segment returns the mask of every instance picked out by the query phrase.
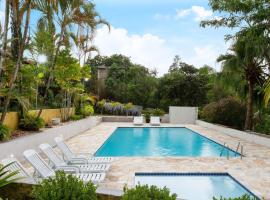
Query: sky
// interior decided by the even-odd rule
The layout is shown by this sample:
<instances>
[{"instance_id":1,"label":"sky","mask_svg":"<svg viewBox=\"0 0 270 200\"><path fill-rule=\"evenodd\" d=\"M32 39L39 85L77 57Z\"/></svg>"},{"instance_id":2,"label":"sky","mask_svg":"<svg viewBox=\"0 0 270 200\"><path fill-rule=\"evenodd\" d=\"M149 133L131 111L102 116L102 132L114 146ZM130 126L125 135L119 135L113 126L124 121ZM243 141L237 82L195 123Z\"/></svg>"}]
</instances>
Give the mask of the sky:
<instances>
[{"instance_id":1,"label":"sky","mask_svg":"<svg viewBox=\"0 0 270 200\"><path fill-rule=\"evenodd\" d=\"M130 57L133 62L143 65L151 69L157 69L159 75L165 74L172 63L175 55L179 55L183 61L196 66L201 67L206 64L220 71L220 64L216 62L216 58L221 54L226 52L229 46L224 40L224 35L228 34L231 30L223 28L216 29L214 28L203 28L199 26L201 20L218 17L218 14L212 12L208 5L208 0L94 0L97 10L112 26L110 33L106 27L100 27L97 32L95 43L99 48L102 55L123 54Z\"/></svg>"},{"instance_id":2,"label":"sky","mask_svg":"<svg viewBox=\"0 0 270 200\"><path fill-rule=\"evenodd\" d=\"M99 26L94 43L99 49L101 55L109 56L113 54L122 54L128 56L134 63L143 65L148 68L157 70L159 77L167 72L173 61L174 55L179 55L184 62L192 64L196 67L201 67L206 64L214 68L218 71L220 70L220 64L216 62L216 58L221 54L226 52L229 46L224 40L224 36L232 31L224 28L214 29L216 28L203 28L199 26L201 20L218 17L218 14L212 12L208 5L208 0L93 0L100 15L110 23L111 27L110 33L107 27L103 26ZM37 14L34 14L30 23L31 29L35 30ZM4 14L4 5L1 0L0 17L3 22Z\"/></svg>"}]
</instances>

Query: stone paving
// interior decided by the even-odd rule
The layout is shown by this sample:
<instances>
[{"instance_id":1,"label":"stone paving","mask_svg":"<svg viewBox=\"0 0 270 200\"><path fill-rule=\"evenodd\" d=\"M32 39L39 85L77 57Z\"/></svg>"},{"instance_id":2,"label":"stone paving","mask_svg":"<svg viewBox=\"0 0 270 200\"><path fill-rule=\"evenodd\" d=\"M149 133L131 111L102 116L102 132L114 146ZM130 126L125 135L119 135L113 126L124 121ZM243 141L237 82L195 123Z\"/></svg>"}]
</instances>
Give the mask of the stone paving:
<instances>
[{"instance_id":1,"label":"stone paving","mask_svg":"<svg viewBox=\"0 0 270 200\"><path fill-rule=\"evenodd\" d=\"M245 141L238 138L222 134L210 129L195 125L186 125L184 126L199 133L222 144L226 142L230 148L235 149L239 141L244 145L244 152L245 156L242 160L239 158L230 158L230 159L218 157L205 157L201 158L191 157L138 157L124 157L118 158L113 162L105 180L99 187L120 190L126 185L132 187L134 183L134 176L135 172L228 172L239 181L257 195L270 200L270 149L266 147ZM94 154L95 152L113 132L118 126L134 126L130 123L111 123L102 123L86 132L76 136L67 141L72 150L77 153L89 152ZM167 124L162 126L176 126Z\"/></svg>"},{"instance_id":2,"label":"stone paving","mask_svg":"<svg viewBox=\"0 0 270 200\"><path fill-rule=\"evenodd\" d=\"M222 144L226 142L231 149L236 149L238 142L244 145L244 153L245 157L241 160L240 158L232 158L228 159L223 157L126 157L116 158L107 174L105 181L99 185L100 189L116 190L117 191L122 190L125 185L129 187L134 186L134 178L135 172L227 172L248 188L254 193L260 197L262 197L266 200L270 200L270 148L253 143L234 137L219 133L217 131L196 125L182 125L211 139ZM94 154L99 147L101 146L117 127L129 127L134 126L130 123L119 123L103 122L97 126L68 140L67 143L75 153L90 153ZM161 126L175 126L177 125L164 124ZM29 167L27 164L27 168L32 171Z\"/></svg>"}]
</instances>

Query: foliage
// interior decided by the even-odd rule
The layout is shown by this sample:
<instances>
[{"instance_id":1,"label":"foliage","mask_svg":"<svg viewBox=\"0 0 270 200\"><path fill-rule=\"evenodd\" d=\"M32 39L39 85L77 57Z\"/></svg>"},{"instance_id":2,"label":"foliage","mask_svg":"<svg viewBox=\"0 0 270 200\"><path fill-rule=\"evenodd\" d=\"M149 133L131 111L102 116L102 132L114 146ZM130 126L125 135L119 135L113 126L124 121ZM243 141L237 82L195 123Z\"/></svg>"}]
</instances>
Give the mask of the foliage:
<instances>
[{"instance_id":1,"label":"foliage","mask_svg":"<svg viewBox=\"0 0 270 200\"><path fill-rule=\"evenodd\" d=\"M96 189L96 188L92 182L89 182L85 184L84 185L83 181L70 174L68 175L63 172L59 171L60 172L56 172L56 176L55 177L51 177L47 179L44 179L40 184L33 187L33 193L32 191L33 197L37 200L48 200L46 199L55 200L68 200L72 199L85 200L97 200Z\"/></svg>"},{"instance_id":2,"label":"foliage","mask_svg":"<svg viewBox=\"0 0 270 200\"><path fill-rule=\"evenodd\" d=\"M259 110L256 114L255 112L254 119L254 131L257 132L265 134L270 134L270 117L269 113L265 112L260 112Z\"/></svg>"},{"instance_id":3,"label":"foliage","mask_svg":"<svg viewBox=\"0 0 270 200\"><path fill-rule=\"evenodd\" d=\"M131 102L136 105L140 105L145 107L153 104L154 96L156 89L157 84L157 80L154 73L150 71L150 70L143 66L132 63L128 57L121 55L113 55L110 57L106 57L96 56L95 58L88 61L91 67L91 71L93 76L90 84L92 84L91 88L92 92L96 92L101 98L112 99L110 100L126 103ZM101 94L98 89L97 70L97 66L104 66L108 68L108 75L105 84L105 94Z\"/></svg>"},{"instance_id":4,"label":"foliage","mask_svg":"<svg viewBox=\"0 0 270 200\"><path fill-rule=\"evenodd\" d=\"M256 200L258 199L249 195L246 195L246 194L242 196L237 198L225 198L221 197L217 199L217 198L214 197L213 200Z\"/></svg>"},{"instance_id":5,"label":"foliage","mask_svg":"<svg viewBox=\"0 0 270 200\"><path fill-rule=\"evenodd\" d=\"M232 97L228 97L223 99L222 99L217 102L213 102L209 104L204 107L201 114L201 118L207 121L212 123L216 123L240 129L243 129L245 119L245 115L246 111L245 106L238 100Z\"/></svg>"},{"instance_id":6,"label":"foliage","mask_svg":"<svg viewBox=\"0 0 270 200\"><path fill-rule=\"evenodd\" d=\"M204 75L199 73L199 70L194 67L194 66L181 62L179 67L171 71L160 78L157 92L156 99L158 99L158 107L165 109L163 110L168 110L168 106L201 106L207 103L208 82L208 78Z\"/></svg>"},{"instance_id":7,"label":"foliage","mask_svg":"<svg viewBox=\"0 0 270 200\"><path fill-rule=\"evenodd\" d=\"M7 140L9 139L11 135L11 131L10 130L6 125L0 124L0 141Z\"/></svg>"},{"instance_id":8,"label":"foliage","mask_svg":"<svg viewBox=\"0 0 270 200\"><path fill-rule=\"evenodd\" d=\"M41 117L37 117L36 115L32 114L26 114L23 116L24 117L20 119L19 126L22 130L33 131L37 131L44 127L45 126L45 122L44 121Z\"/></svg>"},{"instance_id":9,"label":"foliage","mask_svg":"<svg viewBox=\"0 0 270 200\"><path fill-rule=\"evenodd\" d=\"M150 117L153 116L164 116L165 112L164 110L158 108L154 109L150 108L147 108L142 111L142 112L145 118L147 123L150 121Z\"/></svg>"},{"instance_id":10,"label":"foliage","mask_svg":"<svg viewBox=\"0 0 270 200\"><path fill-rule=\"evenodd\" d=\"M165 187L161 189L155 186L142 185L138 185L134 188L128 189L126 186L124 189L124 193L122 197L121 196L121 200L150 200L148 199L155 200L176 200L176 194L172 194L171 196L169 189L168 189Z\"/></svg>"},{"instance_id":11,"label":"foliage","mask_svg":"<svg viewBox=\"0 0 270 200\"><path fill-rule=\"evenodd\" d=\"M258 87L261 91L264 85L265 98L264 102L267 107L269 94L269 87L265 80L270 78L269 77L270 55L269 46L270 37L269 36L270 29L269 28L269 20L270 4L268 0L252 1L239 1L229 0L225 1L221 0L210 0L209 3L212 10L223 14L218 18L214 18L200 23L204 27L208 26L217 27L224 27L237 28L233 35L226 35L225 40L233 39L233 44L231 48L232 52L222 56L218 60L223 62L223 70L231 71L228 84L236 77L240 80L240 87L244 81L241 80L245 80L245 84L248 88L247 99L247 109L245 125L245 129L252 130L252 124L254 101L256 98L254 89Z\"/></svg>"},{"instance_id":12,"label":"foliage","mask_svg":"<svg viewBox=\"0 0 270 200\"><path fill-rule=\"evenodd\" d=\"M128 115L135 116L140 115L141 111L141 108L138 106L136 106L131 103L123 104L119 102L107 101L103 99L103 100L100 101L96 103L96 108L97 112L102 114L119 115Z\"/></svg>"},{"instance_id":13,"label":"foliage","mask_svg":"<svg viewBox=\"0 0 270 200\"><path fill-rule=\"evenodd\" d=\"M14 163L10 163L8 164L3 166L2 164L0 167L0 188L1 188L20 179L22 177L18 177L19 171L15 171L11 172L8 170L8 167Z\"/></svg>"},{"instance_id":14,"label":"foliage","mask_svg":"<svg viewBox=\"0 0 270 200\"><path fill-rule=\"evenodd\" d=\"M148 124L150 122L151 112L152 114L152 109L151 108L147 108L143 110L142 113L143 114L146 121Z\"/></svg>"},{"instance_id":15,"label":"foliage","mask_svg":"<svg viewBox=\"0 0 270 200\"><path fill-rule=\"evenodd\" d=\"M73 114L70 118L71 120L76 121L84 118L84 116L83 115L79 115L75 114L74 116Z\"/></svg>"},{"instance_id":16,"label":"foliage","mask_svg":"<svg viewBox=\"0 0 270 200\"><path fill-rule=\"evenodd\" d=\"M92 105L85 105L81 110L81 114L84 116L89 116L94 114L94 109Z\"/></svg>"},{"instance_id":17,"label":"foliage","mask_svg":"<svg viewBox=\"0 0 270 200\"><path fill-rule=\"evenodd\" d=\"M157 108L155 109L153 109L151 113L153 116L164 116L165 112L164 110Z\"/></svg>"}]
</instances>

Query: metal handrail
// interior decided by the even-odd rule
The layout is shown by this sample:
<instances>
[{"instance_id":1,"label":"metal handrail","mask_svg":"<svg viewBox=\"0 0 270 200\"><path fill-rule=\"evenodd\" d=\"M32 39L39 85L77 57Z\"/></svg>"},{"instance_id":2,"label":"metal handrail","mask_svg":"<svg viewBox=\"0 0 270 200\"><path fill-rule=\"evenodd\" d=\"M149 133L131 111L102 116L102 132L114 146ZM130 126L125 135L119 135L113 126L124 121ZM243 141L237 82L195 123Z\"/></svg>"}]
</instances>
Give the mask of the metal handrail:
<instances>
[{"instance_id":1,"label":"metal handrail","mask_svg":"<svg viewBox=\"0 0 270 200\"><path fill-rule=\"evenodd\" d=\"M236 153L240 153L238 151L240 146L240 142L239 141L235 152L235 156L238 154Z\"/></svg>"},{"instance_id":2,"label":"metal handrail","mask_svg":"<svg viewBox=\"0 0 270 200\"><path fill-rule=\"evenodd\" d=\"M226 143L225 141L224 143L221 150L220 154L220 158L222 156Z\"/></svg>"}]
</instances>

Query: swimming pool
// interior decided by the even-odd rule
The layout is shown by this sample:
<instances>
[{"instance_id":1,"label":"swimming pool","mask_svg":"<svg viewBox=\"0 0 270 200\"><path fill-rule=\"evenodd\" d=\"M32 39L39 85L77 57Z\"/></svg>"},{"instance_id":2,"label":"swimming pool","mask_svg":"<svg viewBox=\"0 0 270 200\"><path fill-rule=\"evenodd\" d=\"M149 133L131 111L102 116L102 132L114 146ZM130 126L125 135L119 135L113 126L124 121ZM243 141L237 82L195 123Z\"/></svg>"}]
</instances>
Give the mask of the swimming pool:
<instances>
[{"instance_id":1,"label":"swimming pool","mask_svg":"<svg viewBox=\"0 0 270 200\"><path fill-rule=\"evenodd\" d=\"M118 157L125 156L129 157L136 156L173 156L196 157L208 157L212 156L215 157L220 156L223 146L197 133L190 130L191 129L177 127L173 128L163 127L138 127L126 128L120 127L122 128L117 128L114 132L97 151L94 156L103 156ZM225 149L222 156L227 156L228 153L230 157L239 156L239 154L229 149Z\"/></svg>"},{"instance_id":2,"label":"swimming pool","mask_svg":"<svg viewBox=\"0 0 270 200\"><path fill-rule=\"evenodd\" d=\"M235 179L228 173L135 173L135 184L146 185L155 185L161 188L165 187L169 188L171 193L177 194L177 198L191 200L212 200L214 196L219 199L219 197L230 198L235 198L243 196L244 194L252 196L258 198L244 186Z\"/></svg>"}]
</instances>

